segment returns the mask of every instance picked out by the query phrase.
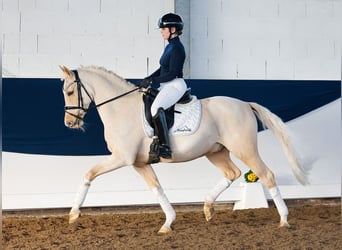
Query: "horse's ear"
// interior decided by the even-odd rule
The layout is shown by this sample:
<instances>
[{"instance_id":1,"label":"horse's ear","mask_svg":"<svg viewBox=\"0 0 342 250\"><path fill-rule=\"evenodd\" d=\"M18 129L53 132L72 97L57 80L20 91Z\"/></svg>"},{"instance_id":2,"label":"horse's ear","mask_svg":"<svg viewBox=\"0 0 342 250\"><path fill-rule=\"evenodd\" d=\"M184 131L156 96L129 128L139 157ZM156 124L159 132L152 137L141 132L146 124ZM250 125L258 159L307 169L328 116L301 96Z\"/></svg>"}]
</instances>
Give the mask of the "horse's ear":
<instances>
[{"instance_id":1,"label":"horse's ear","mask_svg":"<svg viewBox=\"0 0 342 250\"><path fill-rule=\"evenodd\" d=\"M61 70L62 70L66 77L72 77L73 74L72 73L66 66L59 66Z\"/></svg>"}]
</instances>

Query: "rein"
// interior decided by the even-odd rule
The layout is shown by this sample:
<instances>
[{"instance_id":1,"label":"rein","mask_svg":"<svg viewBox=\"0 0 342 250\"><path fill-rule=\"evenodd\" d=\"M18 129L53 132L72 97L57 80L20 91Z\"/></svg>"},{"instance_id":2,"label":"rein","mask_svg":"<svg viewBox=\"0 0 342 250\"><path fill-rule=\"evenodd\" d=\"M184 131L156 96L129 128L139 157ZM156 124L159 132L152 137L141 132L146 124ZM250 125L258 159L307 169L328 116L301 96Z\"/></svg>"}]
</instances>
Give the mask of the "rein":
<instances>
[{"instance_id":1,"label":"rein","mask_svg":"<svg viewBox=\"0 0 342 250\"><path fill-rule=\"evenodd\" d=\"M84 119L80 116L67 111L70 110L76 110L74 109L82 110L86 113L90 110L95 109L103 105L116 100L127 95L140 89L140 87L137 87L133 89L115 97L109 99L98 104L96 104L82 82L80 78L77 70L73 70L72 72L74 73L76 80L73 82L77 84L78 98L78 106L65 106L64 109L66 113L78 119L82 120ZM89 98L90 98L91 102L95 104L95 105L86 108L83 106L82 87Z\"/></svg>"},{"instance_id":2,"label":"rein","mask_svg":"<svg viewBox=\"0 0 342 250\"><path fill-rule=\"evenodd\" d=\"M124 93L120 95L107 100L96 105L89 108L87 109L89 110L100 107L101 106L108 103L120 98L125 96L131 93L136 91L137 90L141 88L139 87L138 87L134 88L134 89Z\"/></svg>"}]
</instances>

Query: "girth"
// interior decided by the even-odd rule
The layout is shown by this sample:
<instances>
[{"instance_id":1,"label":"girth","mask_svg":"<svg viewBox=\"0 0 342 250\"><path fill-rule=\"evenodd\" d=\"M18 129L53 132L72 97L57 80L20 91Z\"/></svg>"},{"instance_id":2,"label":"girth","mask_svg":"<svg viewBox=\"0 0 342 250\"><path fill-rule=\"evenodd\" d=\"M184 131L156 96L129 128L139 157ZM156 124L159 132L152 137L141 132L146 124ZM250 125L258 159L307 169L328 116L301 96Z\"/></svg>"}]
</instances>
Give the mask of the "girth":
<instances>
[{"instance_id":1,"label":"girth","mask_svg":"<svg viewBox=\"0 0 342 250\"><path fill-rule=\"evenodd\" d=\"M144 107L146 120L148 121L149 125L153 128L152 116L151 111L151 106L155 98L159 92L159 90L153 88L149 88L144 92L143 97ZM166 121L167 119L167 125L169 129L173 126L174 122L174 113L178 111L175 110L175 105L173 105L165 111ZM176 104L184 104L189 103L192 99L191 92L191 88L188 88L185 93L179 100Z\"/></svg>"}]
</instances>

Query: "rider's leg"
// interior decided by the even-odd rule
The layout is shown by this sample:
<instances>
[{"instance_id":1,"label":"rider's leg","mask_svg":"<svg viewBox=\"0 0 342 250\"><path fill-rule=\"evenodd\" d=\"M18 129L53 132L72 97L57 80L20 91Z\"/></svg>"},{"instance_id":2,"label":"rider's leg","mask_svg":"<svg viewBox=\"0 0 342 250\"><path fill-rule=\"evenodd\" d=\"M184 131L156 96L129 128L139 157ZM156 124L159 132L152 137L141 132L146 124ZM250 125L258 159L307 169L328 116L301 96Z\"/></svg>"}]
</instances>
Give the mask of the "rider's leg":
<instances>
[{"instance_id":1,"label":"rider's leg","mask_svg":"<svg viewBox=\"0 0 342 250\"><path fill-rule=\"evenodd\" d=\"M166 83L161 83L160 91L156 97L151 107L151 113L153 118L157 113L159 108L163 108L165 110L169 108L173 105L183 96L186 91L187 87L185 82L182 78L178 78Z\"/></svg>"},{"instance_id":2,"label":"rider's leg","mask_svg":"<svg viewBox=\"0 0 342 250\"><path fill-rule=\"evenodd\" d=\"M169 133L166 120L164 108L159 108L157 113L153 118L154 127L159 139L160 144L159 151L159 156L167 159L172 158L172 152L170 148L170 144L169 137L168 133Z\"/></svg>"},{"instance_id":3,"label":"rider's leg","mask_svg":"<svg viewBox=\"0 0 342 250\"><path fill-rule=\"evenodd\" d=\"M164 110L170 107L176 103L184 94L187 87L185 81L182 79L175 79L166 83L162 83L161 86L160 91L156 97L151 107L151 113L153 117L153 121L155 128L155 134L158 136L160 143L159 151L156 147L151 145L150 152L150 163L159 162L159 156L166 158L172 158L172 153L170 147L167 124L166 122Z\"/></svg>"}]
</instances>

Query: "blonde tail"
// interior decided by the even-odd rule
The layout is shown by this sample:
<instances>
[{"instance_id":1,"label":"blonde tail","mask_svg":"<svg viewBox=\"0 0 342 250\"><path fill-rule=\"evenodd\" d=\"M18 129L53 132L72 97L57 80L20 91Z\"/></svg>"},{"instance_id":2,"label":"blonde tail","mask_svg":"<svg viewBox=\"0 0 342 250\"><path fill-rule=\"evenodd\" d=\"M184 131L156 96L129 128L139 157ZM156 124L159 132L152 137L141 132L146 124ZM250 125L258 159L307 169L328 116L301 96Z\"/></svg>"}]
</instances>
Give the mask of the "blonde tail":
<instances>
[{"instance_id":1,"label":"blonde tail","mask_svg":"<svg viewBox=\"0 0 342 250\"><path fill-rule=\"evenodd\" d=\"M299 182L303 185L309 184L308 177L308 170L304 167L300 158L294 147L291 142L290 137L285 124L281 119L266 108L256 103L249 103L249 104L253 111L261 122L262 122L263 126L271 130L275 135L279 141L288 160L290 164L292 171Z\"/></svg>"}]
</instances>

